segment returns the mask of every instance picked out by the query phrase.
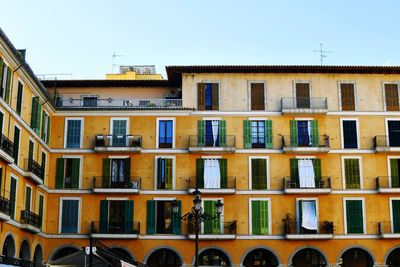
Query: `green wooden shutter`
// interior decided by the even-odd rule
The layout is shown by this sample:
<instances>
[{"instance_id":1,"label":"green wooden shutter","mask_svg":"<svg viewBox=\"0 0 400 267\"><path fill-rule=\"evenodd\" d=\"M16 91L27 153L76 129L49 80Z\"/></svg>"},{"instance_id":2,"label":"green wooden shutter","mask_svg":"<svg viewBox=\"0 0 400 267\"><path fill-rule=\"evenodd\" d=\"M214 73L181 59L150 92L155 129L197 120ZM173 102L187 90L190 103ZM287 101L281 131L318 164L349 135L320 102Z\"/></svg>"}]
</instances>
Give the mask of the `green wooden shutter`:
<instances>
[{"instance_id":1,"label":"green wooden shutter","mask_svg":"<svg viewBox=\"0 0 400 267\"><path fill-rule=\"evenodd\" d=\"M298 159L292 158L290 160L290 174L291 180L292 180L296 181L296 185L299 186L299 180L298 163Z\"/></svg>"},{"instance_id":2,"label":"green wooden shutter","mask_svg":"<svg viewBox=\"0 0 400 267\"><path fill-rule=\"evenodd\" d=\"M49 145L50 139L50 128L51 130L50 126L50 122L51 122L50 116L48 116L47 133L47 139L45 141L47 145Z\"/></svg>"},{"instance_id":3,"label":"green wooden shutter","mask_svg":"<svg viewBox=\"0 0 400 267\"><path fill-rule=\"evenodd\" d=\"M182 234L181 233L181 210L182 205L180 200L177 201L178 207L178 212L177 214L173 213L172 216L172 233L178 235Z\"/></svg>"},{"instance_id":4,"label":"green wooden shutter","mask_svg":"<svg viewBox=\"0 0 400 267\"><path fill-rule=\"evenodd\" d=\"M265 140L266 148L272 149L273 145L272 130L272 120L266 120L265 123Z\"/></svg>"},{"instance_id":5,"label":"green wooden shutter","mask_svg":"<svg viewBox=\"0 0 400 267\"><path fill-rule=\"evenodd\" d=\"M204 200L204 212L213 217L215 216L213 212L213 206L215 206L216 201ZM206 219L204 222L204 234L212 234L213 232L213 220L211 219Z\"/></svg>"},{"instance_id":6,"label":"green wooden shutter","mask_svg":"<svg viewBox=\"0 0 400 267\"><path fill-rule=\"evenodd\" d=\"M400 200L392 200L392 208L393 226L393 233L400 233Z\"/></svg>"},{"instance_id":7,"label":"green wooden shutter","mask_svg":"<svg viewBox=\"0 0 400 267\"><path fill-rule=\"evenodd\" d=\"M162 180L162 160L164 159L160 158L157 158L157 189L164 189L162 183L161 184Z\"/></svg>"},{"instance_id":8,"label":"green wooden shutter","mask_svg":"<svg viewBox=\"0 0 400 267\"><path fill-rule=\"evenodd\" d=\"M260 201L253 200L251 204L252 204L252 235L260 235L261 233L261 223L260 204L261 201Z\"/></svg>"},{"instance_id":9,"label":"green wooden shutter","mask_svg":"<svg viewBox=\"0 0 400 267\"><path fill-rule=\"evenodd\" d=\"M124 178L125 184L129 184L130 182L131 165L131 160L130 158L126 158L124 164L125 164L124 167Z\"/></svg>"},{"instance_id":10,"label":"green wooden shutter","mask_svg":"<svg viewBox=\"0 0 400 267\"><path fill-rule=\"evenodd\" d=\"M297 222L298 228L297 226L297 231L301 231L300 230L302 226L303 212L302 208L303 208L302 202L303 204L303 200L301 200L297 201L298 208L297 206L298 211L298 215L299 217Z\"/></svg>"},{"instance_id":11,"label":"green wooden shutter","mask_svg":"<svg viewBox=\"0 0 400 267\"><path fill-rule=\"evenodd\" d=\"M148 200L147 203L147 234L156 234L156 201L152 200Z\"/></svg>"},{"instance_id":12,"label":"green wooden shutter","mask_svg":"<svg viewBox=\"0 0 400 267\"><path fill-rule=\"evenodd\" d=\"M0 134L4 133L3 132L3 127L2 129L3 126L4 114L0 112Z\"/></svg>"},{"instance_id":13,"label":"green wooden shutter","mask_svg":"<svg viewBox=\"0 0 400 267\"><path fill-rule=\"evenodd\" d=\"M132 200L129 200L125 201L125 216L124 220L125 232L127 234L132 234L134 229L134 201Z\"/></svg>"},{"instance_id":14,"label":"green wooden shutter","mask_svg":"<svg viewBox=\"0 0 400 267\"><path fill-rule=\"evenodd\" d=\"M363 218L362 205L362 201L360 200L346 200L346 211L347 229L347 233L354 234L362 234L363 232Z\"/></svg>"},{"instance_id":15,"label":"green wooden shutter","mask_svg":"<svg viewBox=\"0 0 400 267\"><path fill-rule=\"evenodd\" d=\"M23 90L23 86L22 83L18 82L17 100L16 107L16 111L18 115L21 115L22 107Z\"/></svg>"},{"instance_id":16,"label":"green wooden shutter","mask_svg":"<svg viewBox=\"0 0 400 267\"><path fill-rule=\"evenodd\" d=\"M314 172L315 176L315 180L316 188L319 188L320 186L320 182L322 178L321 163L321 159L313 159Z\"/></svg>"},{"instance_id":17,"label":"green wooden shutter","mask_svg":"<svg viewBox=\"0 0 400 267\"><path fill-rule=\"evenodd\" d=\"M20 129L15 126L14 129L14 139L13 154L14 162L17 166L18 164L19 155L19 151L20 133Z\"/></svg>"},{"instance_id":18,"label":"green wooden shutter","mask_svg":"<svg viewBox=\"0 0 400 267\"><path fill-rule=\"evenodd\" d=\"M220 171L220 175L221 179L220 184L221 188L227 188L228 184L227 179L227 159L219 159Z\"/></svg>"},{"instance_id":19,"label":"green wooden shutter","mask_svg":"<svg viewBox=\"0 0 400 267\"><path fill-rule=\"evenodd\" d=\"M110 188L110 184L111 168L111 159L107 158L105 158L103 159L102 174L102 187L105 188Z\"/></svg>"},{"instance_id":20,"label":"green wooden shutter","mask_svg":"<svg viewBox=\"0 0 400 267\"><path fill-rule=\"evenodd\" d=\"M57 158L56 163L56 187L57 189L61 189L64 188L64 171L65 159L63 158Z\"/></svg>"},{"instance_id":21,"label":"green wooden shutter","mask_svg":"<svg viewBox=\"0 0 400 267\"><path fill-rule=\"evenodd\" d=\"M172 183L173 177L173 160L171 159L165 159L165 189L172 189L172 187L173 181Z\"/></svg>"},{"instance_id":22,"label":"green wooden shutter","mask_svg":"<svg viewBox=\"0 0 400 267\"><path fill-rule=\"evenodd\" d=\"M269 230L268 219L269 221L268 214L268 201L262 200L264 201L260 201L260 234L266 235L269 234Z\"/></svg>"},{"instance_id":23,"label":"green wooden shutter","mask_svg":"<svg viewBox=\"0 0 400 267\"><path fill-rule=\"evenodd\" d=\"M15 213L16 201L16 197L17 183L16 179L12 178L11 177L10 194L10 218L13 219L15 218Z\"/></svg>"},{"instance_id":24,"label":"green wooden shutter","mask_svg":"<svg viewBox=\"0 0 400 267\"><path fill-rule=\"evenodd\" d=\"M250 189L261 189L260 177L258 176L260 175L259 170L260 172L259 163L260 159L252 159L251 161L252 179L252 188Z\"/></svg>"},{"instance_id":25,"label":"green wooden shutter","mask_svg":"<svg viewBox=\"0 0 400 267\"><path fill-rule=\"evenodd\" d=\"M40 218L40 224L42 225L44 213L44 197L43 195L39 195L39 209L38 214Z\"/></svg>"},{"instance_id":26,"label":"green wooden shutter","mask_svg":"<svg viewBox=\"0 0 400 267\"><path fill-rule=\"evenodd\" d=\"M42 109L42 105L39 101L38 103L38 111L37 111L38 113L36 119L37 117L37 125L36 123L37 127L36 126L35 130L38 135L40 135L41 123L41 117Z\"/></svg>"},{"instance_id":27,"label":"green wooden shutter","mask_svg":"<svg viewBox=\"0 0 400 267\"><path fill-rule=\"evenodd\" d=\"M197 159L196 160L196 187L199 188L204 188L204 159L199 158Z\"/></svg>"},{"instance_id":28,"label":"green wooden shutter","mask_svg":"<svg viewBox=\"0 0 400 267\"><path fill-rule=\"evenodd\" d=\"M226 121L224 120L220 120L219 123L219 137L218 135L219 141L219 146L221 147L225 147L227 145L226 142Z\"/></svg>"},{"instance_id":29,"label":"green wooden shutter","mask_svg":"<svg viewBox=\"0 0 400 267\"><path fill-rule=\"evenodd\" d=\"M100 225L99 229L100 233L107 233L108 231L108 217L109 201L105 200L101 200L100 203Z\"/></svg>"},{"instance_id":30,"label":"green wooden shutter","mask_svg":"<svg viewBox=\"0 0 400 267\"><path fill-rule=\"evenodd\" d=\"M5 101L9 104L10 104L9 102L11 86L11 75L12 73L11 68L7 67L8 71L7 69L7 78L5 94Z\"/></svg>"},{"instance_id":31,"label":"green wooden shutter","mask_svg":"<svg viewBox=\"0 0 400 267\"><path fill-rule=\"evenodd\" d=\"M197 123L198 131L197 142L197 146L201 147L205 146L205 121L203 120L198 120Z\"/></svg>"},{"instance_id":32,"label":"green wooden shutter","mask_svg":"<svg viewBox=\"0 0 400 267\"><path fill-rule=\"evenodd\" d=\"M32 189L30 187L26 187L25 198L25 210L26 210L30 211L31 209L31 197Z\"/></svg>"},{"instance_id":33,"label":"green wooden shutter","mask_svg":"<svg viewBox=\"0 0 400 267\"><path fill-rule=\"evenodd\" d=\"M391 183L392 188L398 188L400 187L399 178L399 172L398 159L390 159Z\"/></svg>"},{"instance_id":34,"label":"green wooden shutter","mask_svg":"<svg viewBox=\"0 0 400 267\"><path fill-rule=\"evenodd\" d=\"M291 144L289 144L293 147L297 147L298 145L298 134L297 121L295 120L291 120L290 123L290 140Z\"/></svg>"},{"instance_id":35,"label":"green wooden shutter","mask_svg":"<svg viewBox=\"0 0 400 267\"><path fill-rule=\"evenodd\" d=\"M41 140L46 140L44 139L45 135L46 125L45 126L46 116L47 116L45 112L42 112L42 123L43 121L42 125L40 137L43 139Z\"/></svg>"},{"instance_id":36,"label":"green wooden shutter","mask_svg":"<svg viewBox=\"0 0 400 267\"><path fill-rule=\"evenodd\" d=\"M3 80L2 80L3 78L3 70L4 66L5 66L1 57L0 58L0 87L1 89L3 82L2 84Z\"/></svg>"},{"instance_id":37,"label":"green wooden shutter","mask_svg":"<svg viewBox=\"0 0 400 267\"><path fill-rule=\"evenodd\" d=\"M72 171L71 184L71 188L76 189L80 188L79 187L79 182L80 164L80 159L72 159Z\"/></svg>"},{"instance_id":38,"label":"green wooden shutter","mask_svg":"<svg viewBox=\"0 0 400 267\"><path fill-rule=\"evenodd\" d=\"M37 126L38 107L39 101L39 97L33 97L32 100L31 118L31 128L35 130Z\"/></svg>"},{"instance_id":39,"label":"green wooden shutter","mask_svg":"<svg viewBox=\"0 0 400 267\"><path fill-rule=\"evenodd\" d=\"M346 185L346 189L360 189L360 177L359 160L357 159L344 159L345 167L345 175Z\"/></svg>"},{"instance_id":40,"label":"green wooden shutter","mask_svg":"<svg viewBox=\"0 0 400 267\"><path fill-rule=\"evenodd\" d=\"M318 147L319 145L319 139L318 126L318 122L317 120L313 120L311 121L312 133L312 146L314 147Z\"/></svg>"},{"instance_id":41,"label":"green wooden shutter","mask_svg":"<svg viewBox=\"0 0 400 267\"><path fill-rule=\"evenodd\" d=\"M244 147L245 149L249 149L252 148L252 143L251 126L251 121L247 120L244 120L243 122L244 128L243 126L244 134Z\"/></svg>"}]
</instances>

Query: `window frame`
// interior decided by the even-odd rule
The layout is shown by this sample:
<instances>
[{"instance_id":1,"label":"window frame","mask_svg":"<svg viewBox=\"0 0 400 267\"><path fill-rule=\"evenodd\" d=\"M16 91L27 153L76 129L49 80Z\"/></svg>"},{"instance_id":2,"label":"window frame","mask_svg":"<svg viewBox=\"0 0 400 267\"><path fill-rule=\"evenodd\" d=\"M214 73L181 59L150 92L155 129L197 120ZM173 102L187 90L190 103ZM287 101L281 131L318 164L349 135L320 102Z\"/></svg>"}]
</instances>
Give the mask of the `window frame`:
<instances>
[{"instance_id":1,"label":"window frame","mask_svg":"<svg viewBox=\"0 0 400 267\"><path fill-rule=\"evenodd\" d=\"M252 197L248 199L248 203L249 217L248 225L249 235L259 236L261 235L256 235L252 234L252 201L267 201L268 203L268 226L269 232L267 236L273 235L272 234L272 220L271 215L272 217L271 204L271 199L270 197L266 198L267 197L262 197L256 198L258 197L252 198Z\"/></svg>"},{"instance_id":2,"label":"window frame","mask_svg":"<svg viewBox=\"0 0 400 267\"><path fill-rule=\"evenodd\" d=\"M11 194L11 181L13 178L16 182L15 200L14 213L14 218L11 218L11 220L15 220L16 222L17 212L16 214L17 209L18 195L18 177L12 173L11 173L10 178L10 182L9 189ZM11 201L11 196L10 199Z\"/></svg>"},{"instance_id":3,"label":"window frame","mask_svg":"<svg viewBox=\"0 0 400 267\"><path fill-rule=\"evenodd\" d=\"M248 181L249 190L255 190L257 189L253 189L252 184L252 170L251 166L253 158L254 159L265 159L266 161L266 167L267 185L267 189L263 189L266 190L270 190L270 165L269 160L270 162L270 157L268 156L249 156L248 159ZM256 190L258 191L260 191L260 190Z\"/></svg>"},{"instance_id":4,"label":"window frame","mask_svg":"<svg viewBox=\"0 0 400 267\"><path fill-rule=\"evenodd\" d=\"M0 112L3 116L3 119L1 127L2 130L0 134L3 134L4 130L5 115L5 111L1 108L0 107Z\"/></svg>"},{"instance_id":5,"label":"window frame","mask_svg":"<svg viewBox=\"0 0 400 267\"><path fill-rule=\"evenodd\" d=\"M69 149L81 149L83 146L83 142L84 124L84 118L80 117L67 117L69 118L65 118L64 131L64 148ZM81 121L80 138L80 143L79 148L68 148L67 145L68 124L68 121L79 121L77 120Z\"/></svg>"},{"instance_id":6,"label":"window frame","mask_svg":"<svg viewBox=\"0 0 400 267\"><path fill-rule=\"evenodd\" d=\"M400 118L385 118L385 127L386 143L388 147L390 147L389 136L389 129L388 122L391 121L400 121ZM400 94L399 97L400 99Z\"/></svg>"},{"instance_id":7,"label":"window frame","mask_svg":"<svg viewBox=\"0 0 400 267\"><path fill-rule=\"evenodd\" d=\"M3 77L2 78L3 84L5 83L4 91L0 94L0 98L5 102L6 101L5 98L6 94L5 96L7 85L7 80L8 72L10 72L11 71L10 64L8 61L7 62L3 56L2 61L3 59L3 63L7 69L7 72L4 78L4 70L3 68L3 73L0 73ZM0 86L0 90L1 92L2 85L1 83ZM10 90L11 92L11 87Z\"/></svg>"},{"instance_id":8,"label":"window frame","mask_svg":"<svg viewBox=\"0 0 400 267\"><path fill-rule=\"evenodd\" d=\"M342 149L351 150L351 149L356 150L360 149L360 136L359 119L357 118L340 118L340 131L341 137L340 135L341 141L341 147ZM344 145L344 132L343 121L354 121L356 122L356 126L357 144L357 148L345 148Z\"/></svg>"},{"instance_id":9,"label":"window frame","mask_svg":"<svg viewBox=\"0 0 400 267\"><path fill-rule=\"evenodd\" d=\"M25 87L25 83L19 78L16 80L18 80L17 85L17 92L16 105L15 112L21 117L22 117L23 107L23 103ZM19 113L18 113L17 109L18 103L18 92L19 82L22 86L22 90L21 101L21 109Z\"/></svg>"},{"instance_id":10,"label":"window frame","mask_svg":"<svg viewBox=\"0 0 400 267\"><path fill-rule=\"evenodd\" d=\"M395 200L400 201L400 197L389 197L389 201L390 217L390 221L391 233L394 233L394 229L393 212L393 205L392 201Z\"/></svg>"},{"instance_id":11,"label":"window frame","mask_svg":"<svg viewBox=\"0 0 400 267\"><path fill-rule=\"evenodd\" d=\"M266 111L267 109L267 81L265 80L248 80L247 83L247 92L248 102L247 100L248 109L249 111L253 111L251 108L252 107L251 96L251 85L254 83L260 83L264 84L264 109L262 110L254 110L254 113L255 112L259 112Z\"/></svg>"},{"instance_id":12,"label":"window frame","mask_svg":"<svg viewBox=\"0 0 400 267\"><path fill-rule=\"evenodd\" d=\"M176 147L176 118L174 117L157 117L156 120L156 149L175 149ZM172 147L170 148L160 148L159 144L159 140L160 132L159 134L160 128L160 121L172 121Z\"/></svg>"},{"instance_id":13,"label":"window frame","mask_svg":"<svg viewBox=\"0 0 400 267\"><path fill-rule=\"evenodd\" d=\"M344 215L343 213L344 225L344 231L345 235L365 235L367 234L366 227L366 215L365 198L363 197L344 197L343 200L343 209ZM361 200L362 202L362 207L363 225L363 232L362 234L358 234L348 233L347 224L347 208L346 201L348 200Z\"/></svg>"},{"instance_id":14,"label":"window frame","mask_svg":"<svg viewBox=\"0 0 400 267\"><path fill-rule=\"evenodd\" d=\"M296 84L304 83L309 84L309 90L310 98L311 98L313 94L312 93L313 89L312 91L312 81L310 80L293 80L292 83L292 87L293 97L295 98L297 97L296 92Z\"/></svg>"},{"instance_id":15,"label":"window frame","mask_svg":"<svg viewBox=\"0 0 400 267\"><path fill-rule=\"evenodd\" d=\"M399 104L399 108L400 106L400 82L392 81L393 82L387 81L383 81L381 84L382 90L383 106L383 110L386 111L387 111L386 95L385 86L387 84L392 84L397 85L398 94L399 98L398 100ZM388 111L391 112L400 112L398 111Z\"/></svg>"},{"instance_id":16,"label":"window frame","mask_svg":"<svg viewBox=\"0 0 400 267\"><path fill-rule=\"evenodd\" d=\"M32 200L33 192L33 187L31 185L27 184L25 185L24 202L24 210L26 210L26 205L25 207L26 203L27 197L26 191L27 193L27 188L30 188L30 202L29 211L34 212L32 209L33 199Z\"/></svg>"},{"instance_id":17,"label":"window frame","mask_svg":"<svg viewBox=\"0 0 400 267\"><path fill-rule=\"evenodd\" d=\"M300 213L298 204L300 200L301 201L314 201L316 206L317 227L317 233L320 229L319 228L319 221L320 223L319 216L319 201L318 197L299 197L295 199L296 201L295 207L296 211L295 216L295 222L296 222L300 223L299 218L300 220L299 215Z\"/></svg>"},{"instance_id":18,"label":"window frame","mask_svg":"<svg viewBox=\"0 0 400 267\"><path fill-rule=\"evenodd\" d=\"M16 162L15 158L14 160L14 164L18 166L20 161L20 157L21 151L20 149L21 145L21 134L22 136L21 126L20 126L16 123L14 123L14 127L13 140L14 150L15 148L15 128L18 128L19 130L19 136L18 149L17 147L18 151L18 155L19 154Z\"/></svg>"},{"instance_id":19,"label":"window frame","mask_svg":"<svg viewBox=\"0 0 400 267\"><path fill-rule=\"evenodd\" d=\"M111 118L110 119L110 125L109 134L112 136L114 135L113 130L114 121L126 121L126 129L125 133L126 137L126 145L130 144L129 143L128 137L130 130L130 119L127 117L113 117ZM113 136L112 138L111 136L110 145L113 146L112 142Z\"/></svg>"},{"instance_id":20,"label":"window frame","mask_svg":"<svg viewBox=\"0 0 400 267\"><path fill-rule=\"evenodd\" d=\"M80 197L60 197L59 214L59 223L58 232L61 234L63 234L62 229L62 217L63 201L66 200L77 200L78 202L78 215L77 232L75 233L67 233L70 234L79 234L81 229L81 218L82 202L82 198Z\"/></svg>"},{"instance_id":21,"label":"window frame","mask_svg":"<svg viewBox=\"0 0 400 267\"><path fill-rule=\"evenodd\" d=\"M353 80L339 80L338 82L337 80L338 100L338 107L339 111L344 112L353 112L358 111L357 105L358 101L357 86L357 82ZM341 88L341 84L353 84L354 86L354 104L355 106L354 110L350 111L343 111L342 108L342 103Z\"/></svg>"},{"instance_id":22,"label":"window frame","mask_svg":"<svg viewBox=\"0 0 400 267\"><path fill-rule=\"evenodd\" d=\"M341 159L342 167L341 165L342 173L342 186L343 190L363 190L363 169L362 160L362 156L342 156ZM358 159L359 163L360 187L360 189L347 189L346 186L345 167L345 159Z\"/></svg>"},{"instance_id":23,"label":"window frame","mask_svg":"<svg viewBox=\"0 0 400 267\"><path fill-rule=\"evenodd\" d=\"M50 114L44 109L42 109L42 113L45 113L47 118L47 124L44 128L42 125L42 127L44 130L45 131L41 134L45 137L42 139L46 144L50 142L50 140L48 140L49 136L48 128L50 131L52 129L49 129L48 126L50 122ZM42 124L46 122L42 121Z\"/></svg>"},{"instance_id":24,"label":"window frame","mask_svg":"<svg viewBox=\"0 0 400 267\"><path fill-rule=\"evenodd\" d=\"M176 184L175 186L176 180L176 157L174 154L173 156L169 155L156 155L154 159L154 190L159 191L170 191L175 190ZM157 175L158 171L158 166L157 161L159 158L166 159L172 159L172 189L158 189L157 187L158 179Z\"/></svg>"},{"instance_id":25,"label":"window frame","mask_svg":"<svg viewBox=\"0 0 400 267\"><path fill-rule=\"evenodd\" d=\"M65 188L65 175L66 165L65 163L64 166L64 180L63 189L72 190L77 190L82 188L82 179L83 169L82 171L83 165L83 156L79 155L63 155L62 158L65 159L78 159L80 160L79 173L79 185L77 189L69 188ZM66 163L66 161L64 162Z\"/></svg>"},{"instance_id":26,"label":"window frame","mask_svg":"<svg viewBox=\"0 0 400 267\"><path fill-rule=\"evenodd\" d=\"M213 83L218 84L218 110L206 110L208 109L200 110L198 111L202 112L217 112L222 110L221 107L221 97L222 99L221 92L221 81L219 80L201 80L196 82L196 104L197 108L199 107L198 90L198 84L201 83L205 84L208 83ZM206 101L205 100L205 94L204 97L204 105Z\"/></svg>"},{"instance_id":27,"label":"window frame","mask_svg":"<svg viewBox=\"0 0 400 267\"><path fill-rule=\"evenodd\" d=\"M204 201L216 201L221 200L222 204L225 204L224 199L225 198L219 197L204 197L206 198L201 198L201 207L203 210L204 212ZM222 211L220 217L220 228L222 233L223 233L224 223L225 222L224 215L225 205L222 206ZM199 234L205 235L204 232L204 221L200 223L200 232Z\"/></svg>"},{"instance_id":28,"label":"window frame","mask_svg":"<svg viewBox=\"0 0 400 267\"><path fill-rule=\"evenodd\" d=\"M391 175L391 165L390 160L393 159L400 159L400 156L387 156L387 172L388 182L389 188L392 188L392 180L390 179Z\"/></svg>"}]
</instances>

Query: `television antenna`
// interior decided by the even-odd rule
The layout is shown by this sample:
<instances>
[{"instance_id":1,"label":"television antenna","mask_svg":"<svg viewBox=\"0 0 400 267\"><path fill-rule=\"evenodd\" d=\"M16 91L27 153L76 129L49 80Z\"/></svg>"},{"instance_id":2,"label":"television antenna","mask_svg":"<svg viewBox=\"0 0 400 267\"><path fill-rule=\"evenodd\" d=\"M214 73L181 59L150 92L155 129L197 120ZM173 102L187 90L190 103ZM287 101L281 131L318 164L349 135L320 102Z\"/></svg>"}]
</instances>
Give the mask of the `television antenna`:
<instances>
[{"instance_id":1,"label":"television antenna","mask_svg":"<svg viewBox=\"0 0 400 267\"><path fill-rule=\"evenodd\" d=\"M117 54L115 51L114 54L112 56L112 72L110 73L114 73L114 66L118 65L114 63L116 62L115 61L117 57L121 57L125 56L121 54Z\"/></svg>"},{"instance_id":2,"label":"television antenna","mask_svg":"<svg viewBox=\"0 0 400 267\"><path fill-rule=\"evenodd\" d=\"M323 44L321 42L320 45L320 49L318 50L314 50L314 53L318 52L319 54L320 52L320 62L321 66L323 65L323 61L325 57L326 58L328 53L332 53L333 51L324 50L323 48Z\"/></svg>"}]
</instances>

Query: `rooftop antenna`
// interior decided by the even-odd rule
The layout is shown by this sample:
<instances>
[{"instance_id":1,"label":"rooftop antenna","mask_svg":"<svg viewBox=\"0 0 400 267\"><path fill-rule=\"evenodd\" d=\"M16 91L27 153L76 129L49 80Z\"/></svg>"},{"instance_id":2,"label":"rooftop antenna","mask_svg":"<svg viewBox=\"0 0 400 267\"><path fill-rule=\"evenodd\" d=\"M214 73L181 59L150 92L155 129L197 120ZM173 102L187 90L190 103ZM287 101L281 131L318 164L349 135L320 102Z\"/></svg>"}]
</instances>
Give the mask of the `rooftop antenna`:
<instances>
[{"instance_id":1,"label":"rooftop antenna","mask_svg":"<svg viewBox=\"0 0 400 267\"><path fill-rule=\"evenodd\" d=\"M115 59L118 57L122 57L125 55L118 54L117 55L115 51L114 54L112 56L112 72L110 73L114 73L114 66L118 65L116 64L115 63Z\"/></svg>"},{"instance_id":2,"label":"rooftop antenna","mask_svg":"<svg viewBox=\"0 0 400 267\"><path fill-rule=\"evenodd\" d=\"M327 53L332 53L332 51L328 51L323 49L323 45L324 44L320 43L320 49L318 50L314 50L314 54L316 52L320 53L320 63L322 67L323 63L324 58L328 57L327 56Z\"/></svg>"}]
</instances>

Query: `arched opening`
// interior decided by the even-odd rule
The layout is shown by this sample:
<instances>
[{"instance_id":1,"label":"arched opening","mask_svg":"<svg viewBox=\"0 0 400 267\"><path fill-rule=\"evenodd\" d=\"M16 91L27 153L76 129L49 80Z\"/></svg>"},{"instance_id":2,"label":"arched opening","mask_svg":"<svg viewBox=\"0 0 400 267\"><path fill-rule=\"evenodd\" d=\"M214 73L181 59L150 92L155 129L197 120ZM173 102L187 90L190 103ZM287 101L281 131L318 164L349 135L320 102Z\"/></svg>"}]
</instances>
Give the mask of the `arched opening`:
<instances>
[{"instance_id":1,"label":"arched opening","mask_svg":"<svg viewBox=\"0 0 400 267\"><path fill-rule=\"evenodd\" d=\"M29 244L27 240L24 240L21 245L20 247L19 256L20 259L29 261L30 259L30 249Z\"/></svg>"},{"instance_id":2,"label":"arched opening","mask_svg":"<svg viewBox=\"0 0 400 267\"><path fill-rule=\"evenodd\" d=\"M247 254L243 262L243 266L248 267L256 266L271 267L275 267L279 265L277 257L270 251L266 249L259 248L251 251Z\"/></svg>"},{"instance_id":3,"label":"arched opening","mask_svg":"<svg viewBox=\"0 0 400 267\"><path fill-rule=\"evenodd\" d=\"M37 245L34 252L33 260L35 263L35 267L39 267L43 266L43 254L42 249L40 245Z\"/></svg>"},{"instance_id":4,"label":"arched opening","mask_svg":"<svg viewBox=\"0 0 400 267\"><path fill-rule=\"evenodd\" d=\"M199 256L199 265L216 266L231 266L230 260L229 259L227 255L222 251L218 249L212 248L211 249L207 249L200 253Z\"/></svg>"},{"instance_id":5,"label":"arched opening","mask_svg":"<svg viewBox=\"0 0 400 267\"><path fill-rule=\"evenodd\" d=\"M318 250L310 248L304 248L297 252L293 257L292 262L292 266L297 267L322 267L327 266L327 263L325 257Z\"/></svg>"},{"instance_id":6,"label":"arched opening","mask_svg":"<svg viewBox=\"0 0 400 267\"><path fill-rule=\"evenodd\" d=\"M2 255L6 256L7 257L15 257L15 252L16 252L14 239L13 238L11 235L8 235L5 240L3 246Z\"/></svg>"},{"instance_id":7,"label":"arched opening","mask_svg":"<svg viewBox=\"0 0 400 267\"><path fill-rule=\"evenodd\" d=\"M178 254L172 250L167 248L163 248L155 251L151 254L147 261L147 265L150 267L154 267L169 266L169 267L174 266L182 266L182 263L180 258Z\"/></svg>"},{"instance_id":8,"label":"arched opening","mask_svg":"<svg viewBox=\"0 0 400 267\"><path fill-rule=\"evenodd\" d=\"M111 248L111 251L120 257L120 258L125 259L134 260L130 253L125 249L118 247L115 247Z\"/></svg>"},{"instance_id":9,"label":"arched opening","mask_svg":"<svg viewBox=\"0 0 400 267\"><path fill-rule=\"evenodd\" d=\"M340 266L345 267L371 267L374 265L372 256L365 250L360 248L351 248L353 249L346 250L342 255L341 259L342 265Z\"/></svg>"},{"instance_id":10,"label":"arched opening","mask_svg":"<svg viewBox=\"0 0 400 267\"><path fill-rule=\"evenodd\" d=\"M397 249L392 250L389 255L386 261L387 266L390 267L400 267L400 248L395 248Z\"/></svg>"},{"instance_id":11,"label":"arched opening","mask_svg":"<svg viewBox=\"0 0 400 267\"><path fill-rule=\"evenodd\" d=\"M74 247L64 247L60 249L53 255L52 260L54 261L56 260L64 257L79 251L80 250Z\"/></svg>"}]
</instances>

